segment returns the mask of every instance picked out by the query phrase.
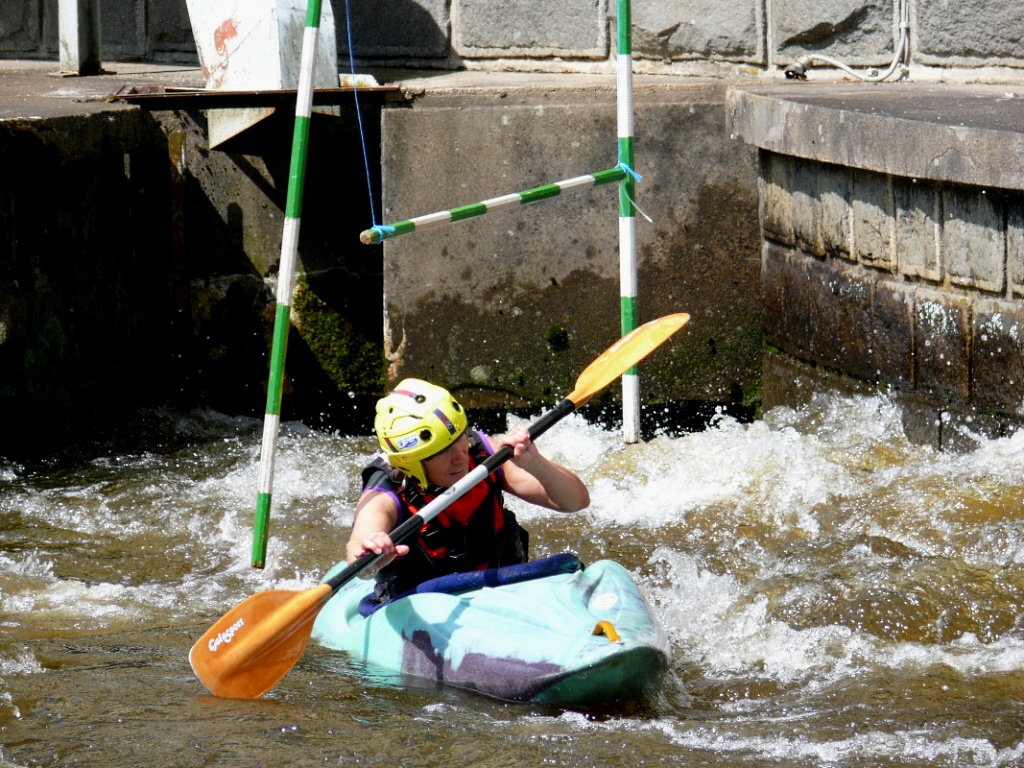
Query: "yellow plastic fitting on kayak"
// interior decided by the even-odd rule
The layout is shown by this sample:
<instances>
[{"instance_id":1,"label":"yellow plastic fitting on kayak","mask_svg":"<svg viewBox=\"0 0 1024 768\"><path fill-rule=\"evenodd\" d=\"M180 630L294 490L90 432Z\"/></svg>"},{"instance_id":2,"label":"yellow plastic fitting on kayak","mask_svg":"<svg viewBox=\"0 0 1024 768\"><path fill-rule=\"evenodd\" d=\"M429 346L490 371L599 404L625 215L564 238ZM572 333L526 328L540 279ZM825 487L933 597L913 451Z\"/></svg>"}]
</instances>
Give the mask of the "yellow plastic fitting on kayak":
<instances>
[{"instance_id":1,"label":"yellow plastic fitting on kayak","mask_svg":"<svg viewBox=\"0 0 1024 768\"><path fill-rule=\"evenodd\" d=\"M606 620L602 620L597 623L592 632L593 635L604 635L608 638L609 642L615 642L619 641L619 636L615 628L612 623Z\"/></svg>"}]
</instances>

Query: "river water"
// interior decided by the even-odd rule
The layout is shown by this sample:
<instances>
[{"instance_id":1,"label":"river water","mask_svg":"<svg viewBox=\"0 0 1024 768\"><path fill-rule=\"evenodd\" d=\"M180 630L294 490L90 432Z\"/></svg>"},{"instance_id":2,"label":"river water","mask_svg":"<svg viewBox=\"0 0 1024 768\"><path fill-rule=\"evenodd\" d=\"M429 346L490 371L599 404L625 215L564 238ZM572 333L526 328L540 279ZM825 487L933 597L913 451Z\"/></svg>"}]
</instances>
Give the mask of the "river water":
<instances>
[{"instance_id":1,"label":"river water","mask_svg":"<svg viewBox=\"0 0 1024 768\"><path fill-rule=\"evenodd\" d=\"M819 396L805 409L775 409L749 425L721 416L707 432L659 436L636 446L574 414L540 439L542 451L578 471L591 488L593 507L572 517L515 506L532 535L535 556L571 549L586 561L614 557L634 573L672 640L673 662L663 686L641 702L595 709L561 710L503 703L460 691L396 685L312 644L294 669L261 701L230 701L210 696L190 671L187 650L214 620L246 596L268 588L307 589L342 555L357 490L354 478L373 447L372 439L344 437L284 424L279 444L267 569L248 567L262 423L207 412L151 414L132 446L41 466L0 465L0 767L31 766L388 766L574 766L1007 766L1024 764L1024 435L987 441L967 456L938 453L905 441L897 412L884 399Z\"/></svg>"}]
</instances>

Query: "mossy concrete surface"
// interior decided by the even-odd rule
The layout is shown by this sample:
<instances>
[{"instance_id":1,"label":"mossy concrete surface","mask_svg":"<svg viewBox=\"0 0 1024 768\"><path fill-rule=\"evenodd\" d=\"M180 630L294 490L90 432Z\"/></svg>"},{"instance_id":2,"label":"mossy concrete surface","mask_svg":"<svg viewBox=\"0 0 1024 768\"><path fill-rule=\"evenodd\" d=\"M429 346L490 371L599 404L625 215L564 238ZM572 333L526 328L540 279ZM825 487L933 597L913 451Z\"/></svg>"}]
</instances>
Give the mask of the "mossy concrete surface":
<instances>
[{"instance_id":1,"label":"mossy concrete surface","mask_svg":"<svg viewBox=\"0 0 1024 768\"><path fill-rule=\"evenodd\" d=\"M386 341L391 382L408 375L427 378L459 391L466 404L522 406L548 403L572 391L576 377L621 334L618 185L607 185L385 241ZM637 307L640 322L675 312L690 312L691 323L640 366L641 402L755 404L760 392L760 268L756 153L729 139L724 130L724 83L639 80L635 90L636 173ZM424 79L425 92L406 109L385 109L383 125L384 210L393 221L459 206L610 168L618 163L615 80L575 87L572 80L487 86L485 78L469 89L449 90ZM619 398L619 387L614 384L603 397Z\"/></svg>"},{"instance_id":2,"label":"mossy concrete surface","mask_svg":"<svg viewBox=\"0 0 1024 768\"><path fill-rule=\"evenodd\" d=\"M208 149L204 112L186 109L145 110L121 106L85 115L0 122L0 374L0 404L6 419L0 434L0 456L15 459L46 455L111 433L140 409L159 406L209 407L227 413L259 417L266 411L266 386L294 117L274 116L216 151ZM289 390L283 402L284 417L360 432L367 431L366 405L383 391L380 248L360 246L357 234L371 219L356 122L345 115L314 118L299 253L299 273L286 366ZM377 151L371 106L369 140Z\"/></svg>"}]
</instances>

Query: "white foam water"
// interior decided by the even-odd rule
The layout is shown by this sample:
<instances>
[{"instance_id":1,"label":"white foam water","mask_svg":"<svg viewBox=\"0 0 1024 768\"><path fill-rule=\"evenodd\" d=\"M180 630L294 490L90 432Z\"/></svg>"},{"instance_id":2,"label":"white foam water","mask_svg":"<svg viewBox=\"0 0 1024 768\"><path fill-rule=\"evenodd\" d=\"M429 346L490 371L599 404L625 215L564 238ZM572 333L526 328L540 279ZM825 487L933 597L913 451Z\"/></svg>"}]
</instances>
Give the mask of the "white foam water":
<instances>
[{"instance_id":1,"label":"white foam water","mask_svg":"<svg viewBox=\"0 0 1024 768\"><path fill-rule=\"evenodd\" d=\"M374 678L312 646L285 680L261 702L211 701L190 673L186 656L191 642L229 607L261 589L308 589L343 555L362 467L375 450L372 438L347 438L284 424L278 444L267 568L256 571L249 564L260 446L259 423L206 412L164 415L174 443L46 471L0 465L0 719L6 760L25 765L198 764L464 764L539 765L734 764L777 766L1011 766L1024 760L1018 720L1024 685L1024 435L985 439L969 454L941 453L905 440L898 410L883 397L817 397L803 409L775 409L749 425L720 414L703 433L659 435L635 446L577 414L558 423L537 442L545 454L577 471L591 489L591 509L568 517L509 502L541 547L561 545L619 559L633 571L670 637L674 659L664 688L643 702L591 711L549 712L494 703L456 692L376 686Z\"/></svg>"}]
</instances>

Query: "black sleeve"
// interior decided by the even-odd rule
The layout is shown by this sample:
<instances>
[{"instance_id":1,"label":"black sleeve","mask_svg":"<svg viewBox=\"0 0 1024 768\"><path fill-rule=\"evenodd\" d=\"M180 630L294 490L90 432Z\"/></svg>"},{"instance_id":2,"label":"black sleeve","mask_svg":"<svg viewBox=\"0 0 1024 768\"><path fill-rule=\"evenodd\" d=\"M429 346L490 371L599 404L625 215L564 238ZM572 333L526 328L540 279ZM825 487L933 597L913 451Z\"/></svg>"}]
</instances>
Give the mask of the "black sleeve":
<instances>
[{"instance_id":1,"label":"black sleeve","mask_svg":"<svg viewBox=\"0 0 1024 768\"><path fill-rule=\"evenodd\" d=\"M391 466L382 456L377 456L361 471L362 491L372 486L376 485L382 480L390 480Z\"/></svg>"}]
</instances>

